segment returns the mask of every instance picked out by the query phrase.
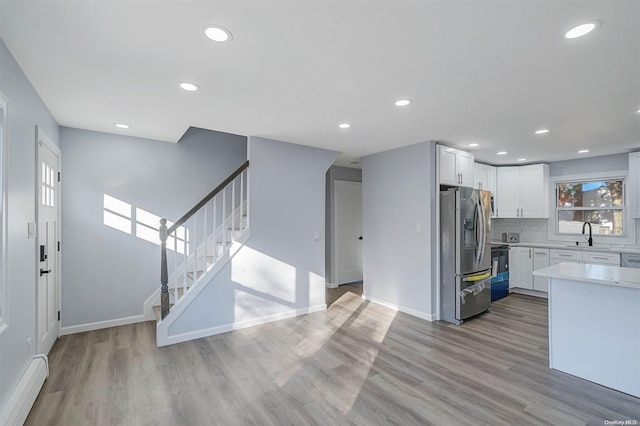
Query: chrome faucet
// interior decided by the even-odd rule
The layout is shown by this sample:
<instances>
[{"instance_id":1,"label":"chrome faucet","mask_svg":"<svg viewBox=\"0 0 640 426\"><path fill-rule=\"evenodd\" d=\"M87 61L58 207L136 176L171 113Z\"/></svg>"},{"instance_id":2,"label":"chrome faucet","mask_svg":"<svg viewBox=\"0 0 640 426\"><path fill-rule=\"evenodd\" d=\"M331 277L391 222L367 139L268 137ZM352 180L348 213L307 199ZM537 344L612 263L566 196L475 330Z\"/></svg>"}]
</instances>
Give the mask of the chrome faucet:
<instances>
[{"instance_id":1,"label":"chrome faucet","mask_svg":"<svg viewBox=\"0 0 640 426\"><path fill-rule=\"evenodd\" d=\"M589 225L589 231L588 246L593 246L592 232L592 228L590 222L584 222L582 228L582 234L585 234L585 226L588 225Z\"/></svg>"}]
</instances>

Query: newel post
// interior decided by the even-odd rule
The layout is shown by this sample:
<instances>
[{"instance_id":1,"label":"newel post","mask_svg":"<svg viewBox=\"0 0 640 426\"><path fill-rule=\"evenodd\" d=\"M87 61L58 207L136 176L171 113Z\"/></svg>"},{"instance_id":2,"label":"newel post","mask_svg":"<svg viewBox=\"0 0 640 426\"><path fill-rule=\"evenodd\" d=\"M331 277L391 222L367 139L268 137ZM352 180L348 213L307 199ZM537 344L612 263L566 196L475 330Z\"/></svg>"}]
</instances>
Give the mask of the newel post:
<instances>
[{"instance_id":1,"label":"newel post","mask_svg":"<svg viewBox=\"0 0 640 426\"><path fill-rule=\"evenodd\" d=\"M169 314L169 303L168 280L167 255L167 250L166 245L168 237L167 226L166 227L167 220L163 218L160 221L159 233L161 242L161 318L163 319Z\"/></svg>"}]
</instances>

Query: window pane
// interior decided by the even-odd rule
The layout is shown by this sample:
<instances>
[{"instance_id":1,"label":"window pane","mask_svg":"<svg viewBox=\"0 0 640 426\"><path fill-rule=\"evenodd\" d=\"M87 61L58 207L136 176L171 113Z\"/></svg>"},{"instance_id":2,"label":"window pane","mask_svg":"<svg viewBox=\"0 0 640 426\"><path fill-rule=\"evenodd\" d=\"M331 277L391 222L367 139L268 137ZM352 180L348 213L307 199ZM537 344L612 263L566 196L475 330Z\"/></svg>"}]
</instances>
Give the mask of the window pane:
<instances>
[{"instance_id":1,"label":"window pane","mask_svg":"<svg viewBox=\"0 0 640 426\"><path fill-rule=\"evenodd\" d=\"M611 180L609 181L601 180L599 181L594 181L567 183L558 184L558 194L557 207L601 207L624 206L623 199L622 180Z\"/></svg>"},{"instance_id":2,"label":"window pane","mask_svg":"<svg viewBox=\"0 0 640 426\"><path fill-rule=\"evenodd\" d=\"M591 223L592 231L592 235L608 235L623 236L623 210L582 210L578 211L570 210L563 211L558 211L558 229L560 234L581 234L583 223L587 222ZM584 231L588 233L588 226Z\"/></svg>"}]
</instances>

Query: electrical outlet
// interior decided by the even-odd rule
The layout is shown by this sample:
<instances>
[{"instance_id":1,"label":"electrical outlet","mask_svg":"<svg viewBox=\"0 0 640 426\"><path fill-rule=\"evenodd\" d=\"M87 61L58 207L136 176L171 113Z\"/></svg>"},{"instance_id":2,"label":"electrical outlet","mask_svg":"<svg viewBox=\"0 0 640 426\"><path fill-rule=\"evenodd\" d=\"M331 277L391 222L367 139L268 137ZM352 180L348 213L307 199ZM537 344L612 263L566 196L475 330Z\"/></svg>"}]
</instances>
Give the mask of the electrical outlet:
<instances>
[{"instance_id":1,"label":"electrical outlet","mask_svg":"<svg viewBox=\"0 0 640 426\"><path fill-rule=\"evenodd\" d=\"M27 353L30 354L31 352L31 338L28 338L27 341Z\"/></svg>"}]
</instances>

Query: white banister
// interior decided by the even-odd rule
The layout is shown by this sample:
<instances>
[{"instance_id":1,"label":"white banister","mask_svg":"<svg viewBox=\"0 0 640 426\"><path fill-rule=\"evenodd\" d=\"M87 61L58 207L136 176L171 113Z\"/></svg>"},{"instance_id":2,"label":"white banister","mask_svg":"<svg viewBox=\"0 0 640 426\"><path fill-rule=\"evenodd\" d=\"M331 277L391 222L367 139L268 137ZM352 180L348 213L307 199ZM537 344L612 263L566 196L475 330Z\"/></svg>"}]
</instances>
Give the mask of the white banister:
<instances>
[{"instance_id":1,"label":"white banister","mask_svg":"<svg viewBox=\"0 0 640 426\"><path fill-rule=\"evenodd\" d=\"M162 283L165 289L161 308L163 320L169 313L171 308L168 298L172 297L174 306L179 303L189 290L199 282L231 249L235 243L248 229L248 217L243 216L249 211L248 192L245 188L248 180L248 160L211 193L175 223L168 227L165 219L161 220L161 236L164 231L163 255L161 261ZM167 248L172 251L173 262L167 259ZM222 191L222 203L220 213L218 209L219 205L218 196ZM227 191L231 191L230 206L227 202ZM203 228L200 231L198 223L201 219ZM226 235L230 228L231 236ZM239 183L235 182L239 177Z\"/></svg>"}]
</instances>

